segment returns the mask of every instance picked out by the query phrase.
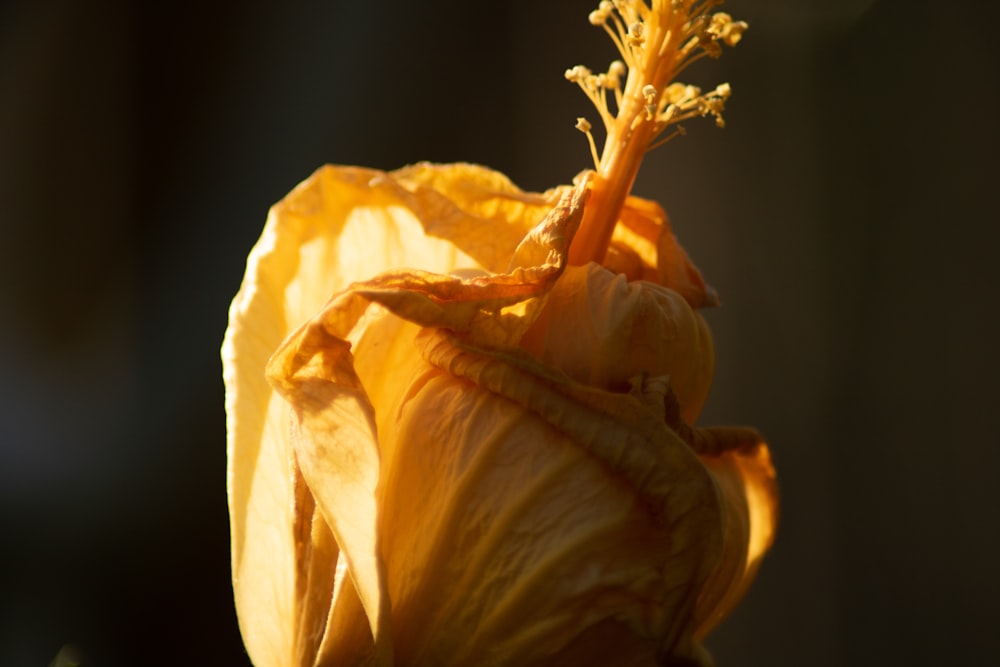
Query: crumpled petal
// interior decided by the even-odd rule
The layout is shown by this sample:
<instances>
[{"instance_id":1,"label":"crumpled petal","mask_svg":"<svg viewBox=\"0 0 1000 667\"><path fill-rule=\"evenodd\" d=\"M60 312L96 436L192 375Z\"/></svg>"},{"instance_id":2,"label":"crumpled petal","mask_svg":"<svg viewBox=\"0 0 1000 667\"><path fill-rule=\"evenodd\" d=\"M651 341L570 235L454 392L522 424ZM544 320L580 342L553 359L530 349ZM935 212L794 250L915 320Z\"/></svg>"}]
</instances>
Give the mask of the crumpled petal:
<instances>
[{"instance_id":1,"label":"crumpled petal","mask_svg":"<svg viewBox=\"0 0 1000 667\"><path fill-rule=\"evenodd\" d=\"M689 425L695 423L710 389L714 368L714 350L711 335L704 320L678 292L648 281L627 281L623 274L615 274L592 264L587 267L571 267L549 294L547 307L521 340L521 347L547 366L560 369L578 382L608 390L624 390L638 373L670 376L670 388L680 403L682 416Z\"/></svg>"}]
</instances>

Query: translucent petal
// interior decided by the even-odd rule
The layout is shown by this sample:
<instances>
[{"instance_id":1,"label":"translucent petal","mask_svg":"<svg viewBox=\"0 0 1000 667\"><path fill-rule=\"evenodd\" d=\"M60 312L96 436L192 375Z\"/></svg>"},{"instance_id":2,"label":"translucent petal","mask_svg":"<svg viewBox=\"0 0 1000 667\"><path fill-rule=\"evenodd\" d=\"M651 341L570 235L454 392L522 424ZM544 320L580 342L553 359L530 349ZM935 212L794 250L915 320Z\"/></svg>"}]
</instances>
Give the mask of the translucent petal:
<instances>
[{"instance_id":1,"label":"translucent petal","mask_svg":"<svg viewBox=\"0 0 1000 667\"><path fill-rule=\"evenodd\" d=\"M328 298L351 283L391 268L403 266L446 272L481 266L451 243L426 235L419 215L428 216L424 198L416 197L386 173L361 168L323 167L272 209L263 233L248 259L246 276L230 310L230 321L222 352L227 395L228 479L235 598L248 651L258 666L299 664L293 656L308 649L296 643L302 628L313 627L321 603L307 601L302 595L315 593L302 582L324 567L332 571L338 557L337 548L311 550L312 557L323 559L310 565L296 545L296 535L311 531L309 517L298 516L309 495L297 498L293 485L296 465L289 436L289 405L273 392L262 373L266 362L289 332L321 309Z\"/></svg>"},{"instance_id":2,"label":"translucent petal","mask_svg":"<svg viewBox=\"0 0 1000 667\"><path fill-rule=\"evenodd\" d=\"M715 478L724 498L725 544L724 557L699 600L699 617L703 619L696 633L698 639L706 635L733 610L752 582L763 556L772 544L778 521L778 493L774 470L767 445L761 442L752 448L729 451L717 457L702 456L702 461Z\"/></svg>"},{"instance_id":3,"label":"translucent petal","mask_svg":"<svg viewBox=\"0 0 1000 667\"><path fill-rule=\"evenodd\" d=\"M447 239L478 262L490 273L504 273L516 248L527 233L545 218L567 188L560 188L544 194L527 193L519 190L504 174L471 164L440 165L421 163L393 172L393 178L411 193L414 199L411 204L425 222L429 234Z\"/></svg>"}]
</instances>

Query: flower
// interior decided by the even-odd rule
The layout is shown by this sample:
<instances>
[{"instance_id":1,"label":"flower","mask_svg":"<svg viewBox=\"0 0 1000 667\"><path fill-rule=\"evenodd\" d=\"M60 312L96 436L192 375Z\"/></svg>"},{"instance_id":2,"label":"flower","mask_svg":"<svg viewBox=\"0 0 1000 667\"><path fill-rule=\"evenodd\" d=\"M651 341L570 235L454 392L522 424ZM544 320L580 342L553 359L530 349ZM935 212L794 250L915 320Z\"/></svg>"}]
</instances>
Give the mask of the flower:
<instances>
[{"instance_id":1,"label":"flower","mask_svg":"<svg viewBox=\"0 0 1000 667\"><path fill-rule=\"evenodd\" d=\"M628 194L641 156L665 127L696 114L720 117L728 86L708 93L667 84L688 60L736 41L744 28L724 14L706 15L710 2L654 2L652 9L640 2L602 2L590 20L612 34L625 59L597 77L578 67L566 73L595 100L609 137L599 157L587 121L577 125L588 135L597 168L541 195L522 192L500 173L472 165L416 165L389 173L354 167L323 167L272 209L232 307L223 352L229 446L228 484L235 600L246 648L257 667L312 665L656 665L671 660L709 661L699 642L740 599L771 541L776 518L774 474L766 444L752 428L693 428L708 393L714 363L711 336L697 309L715 303L715 296L678 244L660 205ZM617 99L617 117L608 112L608 94Z\"/></svg>"}]
</instances>

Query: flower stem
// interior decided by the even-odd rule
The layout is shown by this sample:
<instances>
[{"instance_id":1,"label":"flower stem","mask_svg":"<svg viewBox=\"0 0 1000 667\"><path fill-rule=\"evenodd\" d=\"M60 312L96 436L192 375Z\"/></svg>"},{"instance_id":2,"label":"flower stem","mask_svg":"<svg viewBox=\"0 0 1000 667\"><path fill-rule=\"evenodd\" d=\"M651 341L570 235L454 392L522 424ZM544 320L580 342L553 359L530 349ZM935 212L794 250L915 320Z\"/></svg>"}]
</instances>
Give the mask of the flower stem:
<instances>
[{"instance_id":1,"label":"flower stem","mask_svg":"<svg viewBox=\"0 0 1000 667\"><path fill-rule=\"evenodd\" d=\"M569 265L582 265L592 262L602 263L609 245L623 205L630 192L640 166L645 147L645 140L636 141L635 135L612 144L611 138L618 133L613 131L609 136L597 174L592 182L590 195L580 227L569 248Z\"/></svg>"}]
</instances>

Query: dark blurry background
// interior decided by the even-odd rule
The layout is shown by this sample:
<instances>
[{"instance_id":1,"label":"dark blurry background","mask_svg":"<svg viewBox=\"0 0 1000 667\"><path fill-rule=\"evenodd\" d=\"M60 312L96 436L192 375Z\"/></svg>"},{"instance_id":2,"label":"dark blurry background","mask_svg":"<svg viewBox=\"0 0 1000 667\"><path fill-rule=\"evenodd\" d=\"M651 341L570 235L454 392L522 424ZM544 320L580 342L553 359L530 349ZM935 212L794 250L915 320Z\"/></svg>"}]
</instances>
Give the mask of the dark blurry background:
<instances>
[{"instance_id":1,"label":"dark blurry background","mask_svg":"<svg viewBox=\"0 0 1000 667\"><path fill-rule=\"evenodd\" d=\"M246 665L231 600L225 487L225 434L219 349L229 305L269 206L325 161L391 169L419 160L479 162L501 170L527 190L565 183L590 162L585 140L572 126L579 114L597 120L583 94L561 78L565 67L580 63L602 70L614 55L609 41L585 19L596 0L313 2L24 0L0 4L0 666L46 666L59 654L91 666ZM998 68L996 3L861 0L733 0L724 7L752 27L737 49L689 71L694 83L732 82L727 129L690 121L689 136L649 155L636 191L665 203L680 238L725 302L709 315L717 340L717 379L705 422L754 423L769 436L781 478L784 511L777 543L746 601L709 642L720 666L996 665L1000 528L997 287Z\"/></svg>"}]
</instances>

